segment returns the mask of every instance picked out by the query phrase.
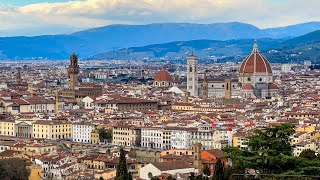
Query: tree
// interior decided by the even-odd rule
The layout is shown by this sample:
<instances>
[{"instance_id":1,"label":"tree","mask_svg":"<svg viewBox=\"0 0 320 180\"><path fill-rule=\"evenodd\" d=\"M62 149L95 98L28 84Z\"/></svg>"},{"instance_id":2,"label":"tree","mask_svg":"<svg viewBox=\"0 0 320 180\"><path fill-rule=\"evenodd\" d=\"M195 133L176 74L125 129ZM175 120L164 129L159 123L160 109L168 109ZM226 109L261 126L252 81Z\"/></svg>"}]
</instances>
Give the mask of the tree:
<instances>
[{"instance_id":1,"label":"tree","mask_svg":"<svg viewBox=\"0 0 320 180\"><path fill-rule=\"evenodd\" d=\"M167 180L177 180L175 178L170 175L170 176L167 177Z\"/></svg>"},{"instance_id":2,"label":"tree","mask_svg":"<svg viewBox=\"0 0 320 180\"><path fill-rule=\"evenodd\" d=\"M208 177L205 177L201 174L200 174L196 176L195 180L208 180Z\"/></svg>"},{"instance_id":3,"label":"tree","mask_svg":"<svg viewBox=\"0 0 320 180\"><path fill-rule=\"evenodd\" d=\"M203 170L204 175L209 176L211 175L211 173L210 169L208 165L205 165L204 169Z\"/></svg>"},{"instance_id":4,"label":"tree","mask_svg":"<svg viewBox=\"0 0 320 180\"><path fill-rule=\"evenodd\" d=\"M129 180L132 180L133 178L131 173L129 171Z\"/></svg>"},{"instance_id":5,"label":"tree","mask_svg":"<svg viewBox=\"0 0 320 180\"><path fill-rule=\"evenodd\" d=\"M27 170L27 165L25 161L21 159L15 158L9 158L11 159L6 159L0 160L0 179L11 180L28 180L30 172L28 168Z\"/></svg>"},{"instance_id":6,"label":"tree","mask_svg":"<svg viewBox=\"0 0 320 180\"><path fill-rule=\"evenodd\" d=\"M191 180L195 180L195 173L193 172L191 172L189 178Z\"/></svg>"},{"instance_id":7,"label":"tree","mask_svg":"<svg viewBox=\"0 0 320 180\"><path fill-rule=\"evenodd\" d=\"M213 177L215 177L212 179L217 180L224 180L225 176L224 178L224 165L222 161L220 160L222 159L218 159L218 161L217 161L215 166L214 173Z\"/></svg>"},{"instance_id":8,"label":"tree","mask_svg":"<svg viewBox=\"0 0 320 180\"><path fill-rule=\"evenodd\" d=\"M115 180L130 180L130 177L127 167L125 154L123 149L121 146L120 151L120 153L119 162L117 166L117 168Z\"/></svg>"},{"instance_id":9,"label":"tree","mask_svg":"<svg viewBox=\"0 0 320 180\"><path fill-rule=\"evenodd\" d=\"M104 127L99 129L98 130L99 134L99 138L102 139L112 139L112 129L108 129L107 131Z\"/></svg>"},{"instance_id":10,"label":"tree","mask_svg":"<svg viewBox=\"0 0 320 180\"><path fill-rule=\"evenodd\" d=\"M295 132L294 125L288 123L284 123L279 126L273 127L268 127L256 130L255 135L248 137L248 150L242 150L238 148L234 147L228 147L223 150L227 155L227 157L231 159L232 163L232 167L228 167L225 173L227 174L225 178L231 179L232 174L246 174L248 169L255 170L257 174L270 174L293 175L313 175L320 174L320 160L317 158L311 159L307 159L314 157L312 152L304 152L301 157L296 157L292 155L292 149L289 137Z\"/></svg>"},{"instance_id":11,"label":"tree","mask_svg":"<svg viewBox=\"0 0 320 180\"><path fill-rule=\"evenodd\" d=\"M299 157L305 158L311 160L315 159L318 157L315 155L315 151L314 151L310 149L305 149L307 150L303 150L300 154Z\"/></svg>"}]
</instances>

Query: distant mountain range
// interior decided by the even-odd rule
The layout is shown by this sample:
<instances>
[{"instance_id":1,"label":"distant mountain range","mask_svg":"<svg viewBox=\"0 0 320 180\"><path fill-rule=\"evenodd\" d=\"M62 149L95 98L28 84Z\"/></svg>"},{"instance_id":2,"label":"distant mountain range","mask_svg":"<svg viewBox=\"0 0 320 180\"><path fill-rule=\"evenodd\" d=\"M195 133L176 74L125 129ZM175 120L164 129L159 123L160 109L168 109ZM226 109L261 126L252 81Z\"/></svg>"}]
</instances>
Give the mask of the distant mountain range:
<instances>
[{"instance_id":1,"label":"distant mountain range","mask_svg":"<svg viewBox=\"0 0 320 180\"><path fill-rule=\"evenodd\" d=\"M146 46L148 45L168 43L178 41L189 41L195 44L199 39L216 40L214 41L206 41L207 45L223 43L219 46L227 45L230 46L234 44L249 42L238 47L241 51L246 52L253 41L240 39L261 39L261 47L263 47L265 42L271 45L278 43L290 38L299 36L316 30L320 30L320 22L312 22L285 27L266 29L260 29L252 25L238 22L233 22L229 23L199 24L175 23L169 23L142 25L113 25L82 31L67 35L58 35L27 37L4 37L0 38L0 59L29 59L33 58L54 59L67 59L72 52L79 54L80 58L99 57L94 55L110 51L120 53L124 50L116 51L112 51L126 48ZM218 51L224 48L214 48ZM239 54L236 50L233 54ZM224 55L224 52L219 53Z\"/></svg>"},{"instance_id":2,"label":"distant mountain range","mask_svg":"<svg viewBox=\"0 0 320 180\"><path fill-rule=\"evenodd\" d=\"M151 60L155 59L172 60L180 60L184 61L192 52L201 58L207 60L228 61L241 61L244 56L249 54L252 50L254 39L242 39L238 40L229 40L225 41L209 40L178 41L174 42L137 47L128 48L101 53L91 57L88 59L140 59ZM257 39L260 51L272 62L279 62L284 63L291 62L298 62L306 60L310 60L316 63L320 63L320 30L290 39L277 39L263 38Z\"/></svg>"}]
</instances>

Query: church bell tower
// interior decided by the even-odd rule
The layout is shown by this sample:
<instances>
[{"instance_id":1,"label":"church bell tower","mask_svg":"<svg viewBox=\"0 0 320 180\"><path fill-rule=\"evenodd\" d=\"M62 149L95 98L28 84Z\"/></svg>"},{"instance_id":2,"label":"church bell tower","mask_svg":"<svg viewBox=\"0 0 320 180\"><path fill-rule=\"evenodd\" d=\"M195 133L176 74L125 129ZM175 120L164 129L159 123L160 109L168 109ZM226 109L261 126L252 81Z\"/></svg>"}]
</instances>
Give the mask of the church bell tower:
<instances>
[{"instance_id":1,"label":"church bell tower","mask_svg":"<svg viewBox=\"0 0 320 180\"><path fill-rule=\"evenodd\" d=\"M70 80L70 89L74 90L75 87L78 83L79 66L78 63L78 57L74 52L70 57L70 64L68 70L68 72Z\"/></svg>"},{"instance_id":2,"label":"church bell tower","mask_svg":"<svg viewBox=\"0 0 320 180\"><path fill-rule=\"evenodd\" d=\"M207 99L208 97L208 82L206 72L205 70L204 75L202 86L202 97L203 99Z\"/></svg>"},{"instance_id":3,"label":"church bell tower","mask_svg":"<svg viewBox=\"0 0 320 180\"><path fill-rule=\"evenodd\" d=\"M191 96L198 96L198 57L193 55L187 57L187 89Z\"/></svg>"}]
</instances>

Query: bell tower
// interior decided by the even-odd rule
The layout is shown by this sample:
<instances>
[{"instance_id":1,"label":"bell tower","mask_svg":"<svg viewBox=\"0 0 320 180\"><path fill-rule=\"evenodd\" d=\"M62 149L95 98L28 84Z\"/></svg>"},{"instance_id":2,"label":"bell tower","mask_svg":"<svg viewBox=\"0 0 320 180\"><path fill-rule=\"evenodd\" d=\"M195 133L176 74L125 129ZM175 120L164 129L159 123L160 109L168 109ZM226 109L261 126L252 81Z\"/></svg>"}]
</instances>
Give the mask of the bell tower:
<instances>
[{"instance_id":1,"label":"bell tower","mask_svg":"<svg viewBox=\"0 0 320 180\"><path fill-rule=\"evenodd\" d=\"M198 57L193 55L187 57L187 89L191 96L198 96Z\"/></svg>"},{"instance_id":2,"label":"bell tower","mask_svg":"<svg viewBox=\"0 0 320 180\"><path fill-rule=\"evenodd\" d=\"M208 82L206 72L205 70L204 75L202 87L202 97L203 99L207 99L208 97Z\"/></svg>"},{"instance_id":3,"label":"bell tower","mask_svg":"<svg viewBox=\"0 0 320 180\"><path fill-rule=\"evenodd\" d=\"M197 167L200 174L201 171L202 173L202 157L201 159L202 144L200 143L195 143L192 148L193 150L193 155L194 161L193 165Z\"/></svg>"},{"instance_id":4,"label":"bell tower","mask_svg":"<svg viewBox=\"0 0 320 180\"><path fill-rule=\"evenodd\" d=\"M78 57L74 52L70 57L70 64L68 70L68 72L70 80L70 89L74 90L75 87L78 83L79 66L78 63Z\"/></svg>"},{"instance_id":5,"label":"bell tower","mask_svg":"<svg viewBox=\"0 0 320 180\"><path fill-rule=\"evenodd\" d=\"M230 99L231 97L231 93L232 95L231 91L232 93L231 84L232 83L230 79L226 79L225 82L225 98Z\"/></svg>"},{"instance_id":6,"label":"bell tower","mask_svg":"<svg viewBox=\"0 0 320 180\"><path fill-rule=\"evenodd\" d=\"M19 68L17 70L16 80L17 84L21 84L22 82L21 76L21 72Z\"/></svg>"}]
</instances>

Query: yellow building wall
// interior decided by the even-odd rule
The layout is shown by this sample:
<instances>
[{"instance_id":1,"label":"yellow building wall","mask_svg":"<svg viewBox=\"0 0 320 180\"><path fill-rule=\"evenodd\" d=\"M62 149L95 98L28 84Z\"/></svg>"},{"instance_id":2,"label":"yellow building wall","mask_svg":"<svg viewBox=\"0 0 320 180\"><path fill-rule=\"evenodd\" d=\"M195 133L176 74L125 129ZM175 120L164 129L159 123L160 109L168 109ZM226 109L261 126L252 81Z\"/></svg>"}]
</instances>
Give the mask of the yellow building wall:
<instances>
[{"instance_id":1,"label":"yellow building wall","mask_svg":"<svg viewBox=\"0 0 320 180\"><path fill-rule=\"evenodd\" d=\"M91 143L94 144L99 144L99 133L97 132L91 132Z\"/></svg>"},{"instance_id":2,"label":"yellow building wall","mask_svg":"<svg viewBox=\"0 0 320 180\"><path fill-rule=\"evenodd\" d=\"M296 128L296 132L305 132L309 133L315 131L315 126L308 126L304 127L300 127Z\"/></svg>"},{"instance_id":3,"label":"yellow building wall","mask_svg":"<svg viewBox=\"0 0 320 180\"><path fill-rule=\"evenodd\" d=\"M0 133L1 135L10 136L15 136L14 131L14 122L13 122L4 121L0 122Z\"/></svg>"},{"instance_id":4,"label":"yellow building wall","mask_svg":"<svg viewBox=\"0 0 320 180\"><path fill-rule=\"evenodd\" d=\"M316 132L314 135L310 135L310 140L314 140L320 138L320 132Z\"/></svg>"},{"instance_id":5,"label":"yellow building wall","mask_svg":"<svg viewBox=\"0 0 320 180\"><path fill-rule=\"evenodd\" d=\"M40 124L33 124L33 134L34 138L38 138L53 139L53 140L58 139L64 139L71 138L72 136L72 125L70 124L50 124L46 125Z\"/></svg>"},{"instance_id":6,"label":"yellow building wall","mask_svg":"<svg viewBox=\"0 0 320 180\"><path fill-rule=\"evenodd\" d=\"M192 155L192 151L193 153L192 149L185 150L179 149L169 149L171 150L167 150L161 151L160 156L165 156L163 155L171 154L180 155L180 153L183 154Z\"/></svg>"},{"instance_id":7,"label":"yellow building wall","mask_svg":"<svg viewBox=\"0 0 320 180\"><path fill-rule=\"evenodd\" d=\"M233 136L233 147L239 147L241 142L239 141L239 137L237 136Z\"/></svg>"},{"instance_id":8,"label":"yellow building wall","mask_svg":"<svg viewBox=\"0 0 320 180\"><path fill-rule=\"evenodd\" d=\"M41 167L37 165L38 166L36 166L32 168L29 176L29 180L41 180L41 177L38 175L41 174Z\"/></svg>"}]
</instances>

